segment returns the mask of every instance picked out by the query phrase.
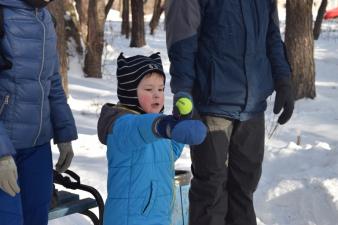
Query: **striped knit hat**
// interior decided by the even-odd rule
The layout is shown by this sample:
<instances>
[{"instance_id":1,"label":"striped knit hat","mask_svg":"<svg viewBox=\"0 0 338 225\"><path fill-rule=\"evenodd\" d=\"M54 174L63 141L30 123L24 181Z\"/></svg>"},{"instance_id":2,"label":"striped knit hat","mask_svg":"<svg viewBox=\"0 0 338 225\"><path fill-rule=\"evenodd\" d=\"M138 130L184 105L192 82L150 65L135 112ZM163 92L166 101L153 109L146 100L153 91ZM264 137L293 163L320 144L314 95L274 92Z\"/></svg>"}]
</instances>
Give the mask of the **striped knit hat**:
<instances>
[{"instance_id":1,"label":"striped knit hat","mask_svg":"<svg viewBox=\"0 0 338 225\"><path fill-rule=\"evenodd\" d=\"M140 107L137 95L137 87L140 82L144 76L150 73L155 72L162 74L165 80L165 74L163 70L162 62L159 53L152 54L148 57L146 56L138 55L127 58L124 57L122 52L118 57L117 64L117 72L118 88L117 92L118 98L121 104L133 110L137 111L141 113L145 113L141 107Z\"/></svg>"}]
</instances>

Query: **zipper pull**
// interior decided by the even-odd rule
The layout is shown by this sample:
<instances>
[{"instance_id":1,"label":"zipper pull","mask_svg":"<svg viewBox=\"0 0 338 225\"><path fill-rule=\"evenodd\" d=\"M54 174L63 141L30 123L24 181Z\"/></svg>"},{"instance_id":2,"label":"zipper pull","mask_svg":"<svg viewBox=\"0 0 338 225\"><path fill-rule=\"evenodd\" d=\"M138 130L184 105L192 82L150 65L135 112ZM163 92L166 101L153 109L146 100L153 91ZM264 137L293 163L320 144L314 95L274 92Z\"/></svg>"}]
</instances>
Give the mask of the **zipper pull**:
<instances>
[{"instance_id":1,"label":"zipper pull","mask_svg":"<svg viewBox=\"0 0 338 225\"><path fill-rule=\"evenodd\" d=\"M8 95L5 96L4 104L9 104L9 100L10 96Z\"/></svg>"}]
</instances>

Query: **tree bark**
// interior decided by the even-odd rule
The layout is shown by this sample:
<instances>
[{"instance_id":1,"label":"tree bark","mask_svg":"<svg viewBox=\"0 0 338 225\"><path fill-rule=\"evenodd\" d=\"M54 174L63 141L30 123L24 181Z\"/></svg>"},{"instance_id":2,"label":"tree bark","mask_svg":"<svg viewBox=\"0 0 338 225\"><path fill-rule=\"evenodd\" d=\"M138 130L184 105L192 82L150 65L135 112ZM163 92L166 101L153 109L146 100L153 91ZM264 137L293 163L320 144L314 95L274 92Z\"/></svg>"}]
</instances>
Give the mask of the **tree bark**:
<instances>
[{"instance_id":1,"label":"tree bark","mask_svg":"<svg viewBox=\"0 0 338 225\"><path fill-rule=\"evenodd\" d=\"M287 49L287 53L292 70L292 79L295 90L295 99L308 98L314 99L316 95L315 82L315 75L314 52L314 44L312 24L313 24L312 15L312 6L313 0L301 1L287 0L286 7L286 19L285 42Z\"/></svg>"},{"instance_id":2,"label":"tree bark","mask_svg":"<svg viewBox=\"0 0 338 225\"><path fill-rule=\"evenodd\" d=\"M65 92L68 97L69 92L68 87L68 78L67 74L68 70L68 63L67 48L67 44L65 36L65 30L64 13L65 15L64 3L63 1L59 1L57 2L53 2L48 5L48 8L54 17L56 21L57 44L57 46L59 57L59 62L60 66L59 69L62 80L62 84Z\"/></svg>"},{"instance_id":3,"label":"tree bark","mask_svg":"<svg viewBox=\"0 0 338 225\"><path fill-rule=\"evenodd\" d=\"M103 50L104 40L104 27L106 15L105 14L105 1L101 0L90 0L88 10L88 27L87 44L86 49L87 51L85 56L84 69L85 74L89 77L100 78L102 77L101 64Z\"/></svg>"},{"instance_id":4,"label":"tree bark","mask_svg":"<svg viewBox=\"0 0 338 225\"><path fill-rule=\"evenodd\" d=\"M143 0L131 0L132 20L132 31L130 47L141 47L145 45L146 45L145 39L144 24L144 17L143 4Z\"/></svg>"},{"instance_id":5,"label":"tree bark","mask_svg":"<svg viewBox=\"0 0 338 225\"><path fill-rule=\"evenodd\" d=\"M160 17L163 11L163 7L161 7L161 0L155 0L154 5L154 9L152 18L149 25L150 27L150 34L153 35L155 30L157 27L159 23Z\"/></svg>"},{"instance_id":6,"label":"tree bark","mask_svg":"<svg viewBox=\"0 0 338 225\"><path fill-rule=\"evenodd\" d=\"M88 12L89 0L75 0L76 4L76 9L79 16L79 18L80 28L79 28L81 35L82 39L86 45L87 38L88 32Z\"/></svg>"},{"instance_id":7,"label":"tree bark","mask_svg":"<svg viewBox=\"0 0 338 225\"><path fill-rule=\"evenodd\" d=\"M105 8L105 17L106 15L105 19L106 18L110 10L111 9L114 2L114 0L109 0Z\"/></svg>"},{"instance_id":8,"label":"tree bark","mask_svg":"<svg viewBox=\"0 0 338 225\"><path fill-rule=\"evenodd\" d=\"M328 0L322 0L320 7L319 7L316 19L314 26L313 32L314 36L314 40L318 40L320 35L321 30L321 26L324 16L328 2Z\"/></svg>"},{"instance_id":9,"label":"tree bark","mask_svg":"<svg viewBox=\"0 0 338 225\"><path fill-rule=\"evenodd\" d=\"M121 34L121 35L125 35L127 39L129 38L130 30L129 12L129 1L131 0L123 0L122 17Z\"/></svg>"},{"instance_id":10,"label":"tree bark","mask_svg":"<svg viewBox=\"0 0 338 225\"><path fill-rule=\"evenodd\" d=\"M84 41L81 33L81 28L79 20L77 15L77 10L73 3L74 3L73 0L65 0L64 3L65 9L68 13L66 14L70 14L70 18L66 17L65 20L65 26L66 40L68 41L72 38L75 42L76 46L76 50L79 55L83 56L83 45Z\"/></svg>"}]
</instances>

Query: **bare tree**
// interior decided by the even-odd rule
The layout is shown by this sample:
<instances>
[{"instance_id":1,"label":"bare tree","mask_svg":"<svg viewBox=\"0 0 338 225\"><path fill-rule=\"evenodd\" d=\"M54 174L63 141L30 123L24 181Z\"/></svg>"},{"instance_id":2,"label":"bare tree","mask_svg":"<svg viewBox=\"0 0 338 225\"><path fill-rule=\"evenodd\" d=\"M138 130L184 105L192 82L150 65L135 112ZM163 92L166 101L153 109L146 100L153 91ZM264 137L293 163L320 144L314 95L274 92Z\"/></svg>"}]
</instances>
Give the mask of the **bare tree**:
<instances>
[{"instance_id":1,"label":"bare tree","mask_svg":"<svg viewBox=\"0 0 338 225\"><path fill-rule=\"evenodd\" d=\"M106 18L108 14L113 5L114 1L115 0L109 0L105 8L105 12Z\"/></svg>"},{"instance_id":2,"label":"bare tree","mask_svg":"<svg viewBox=\"0 0 338 225\"><path fill-rule=\"evenodd\" d=\"M122 17L121 34L126 36L126 38L129 38L130 30L129 12L129 0L123 0Z\"/></svg>"},{"instance_id":3,"label":"bare tree","mask_svg":"<svg viewBox=\"0 0 338 225\"><path fill-rule=\"evenodd\" d=\"M328 0L322 0L321 4L318 11L316 19L314 26L313 32L314 36L314 40L318 40L320 35L321 30L321 26L324 16L328 2Z\"/></svg>"},{"instance_id":4,"label":"bare tree","mask_svg":"<svg viewBox=\"0 0 338 225\"><path fill-rule=\"evenodd\" d=\"M48 8L53 16L54 16L56 25L57 41L57 47L59 55L60 71L60 72L62 79L62 84L65 92L68 97L68 78L67 74L68 70L68 63L67 48L67 44L65 36L65 27L64 16L65 12L63 0L58 2L53 2L48 5Z\"/></svg>"},{"instance_id":5,"label":"bare tree","mask_svg":"<svg viewBox=\"0 0 338 225\"><path fill-rule=\"evenodd\" d=\"M160 17L164 9L163 8L161 5L161 0L155 0L154 5L154 9L152 18L149 25L150 27L150 34L153 35L154 33L154 31L157 27L159 23Z\"/></svg>"},{"instance_id":6,"label":"bare tree","mask_svg":"<svg viewBox=\"0 0 338 225\"><path fill-rule=\"evenodd\" d=\"M86 49L87 51L85 56L84 69L85 74L89 77L100 78L102 77L101 65L102 57L104 42L104 26L108 11L110 11L106 9L111 7L113 0L109 0L107 5L105 5L105 1L101 0L90 0L88 10L88 31Z\"/></svg>"},{"instance_id":7,"label":"bare tree","mask_svg":"<svg viewBox=\"0 0 338 225\"><path fill-rule=\"evenodd\" d=\"M76 9L78 14L79 24L80 27L77 29L80 31L82 39L85 43L87 41L88 27L88 12L89 0L75 0L76 4Z\"/></svg>"},{"instance_id":8,"label":"bare tree","mask_svg":"<svg viewBox=\"0 0 338 225\"><path fill-rule=\"evenodd\" d=\"M132 31L130 47L141 47L145 45L146 45L144 27L144 17L143 4L143 0L131 0L132 20Z\"/></svg>"},{"instance_id":9,"label":"bare tree","mask_svg":"<svg viewBox=\"0 0 338 225\"><path fill-rule=\"evenodd\" d=\"M313 0L301 1L287 0L286 5L286 22L285 41L287 49L287 53L292 69L292 79L295 90L295 99L308 98L314 99L316 95L315 84L315 75L314 52L314 44L312 24L313 24L312 15L312 8Z\"/></svg>"},{"instance_id":10,"label":"bare tree","mask_svg":"<svg viewBox=\"0 0 338 225\"><path fill-rule=\"evenodd\" d=\"M74 5L74 1L72 0L65 0L64 3L65 10L70 17L66 16L65 19L65 31L66 39L67 41L71 39L75 41L77 53L82 56L83 54L83 47L84 40L82 36L81 28L80 23L77 12L77 10Z\"/></svg>"}]
</instances>

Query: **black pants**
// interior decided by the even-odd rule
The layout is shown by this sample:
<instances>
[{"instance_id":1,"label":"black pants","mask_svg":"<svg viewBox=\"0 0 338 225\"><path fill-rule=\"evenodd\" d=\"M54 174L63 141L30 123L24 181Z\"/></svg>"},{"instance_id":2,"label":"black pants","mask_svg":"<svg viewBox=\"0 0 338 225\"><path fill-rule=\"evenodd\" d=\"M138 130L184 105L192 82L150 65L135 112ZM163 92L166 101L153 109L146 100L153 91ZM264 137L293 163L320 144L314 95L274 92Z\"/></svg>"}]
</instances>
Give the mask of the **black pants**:
<instances>
[{"instance_id":1,"label":"black pants","mask_svg":"<svg viewBox=\"0 0 338 225\"><path fill-rule=\"evenodd\" d=\"M224 118L207 116L200 117L208 127L208 134L206 139L201 145L195 146L191 146L192 169L193 177L189 194L190 207L189 210L189 225L256 225L256 218L253 203L253 194L256 189L261 175L264 150L264 113L244 122L228 120Z\"/></svg>"}]
</instances>

